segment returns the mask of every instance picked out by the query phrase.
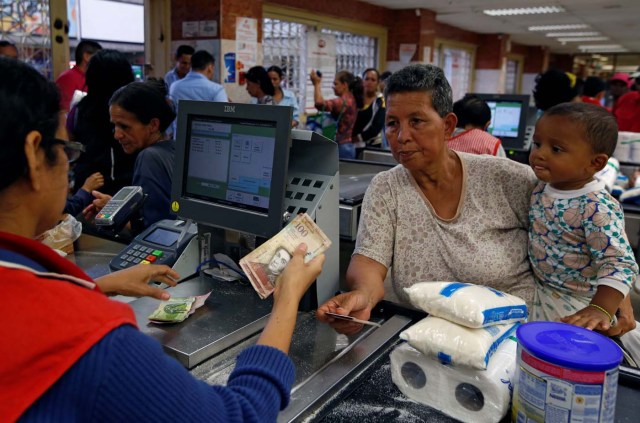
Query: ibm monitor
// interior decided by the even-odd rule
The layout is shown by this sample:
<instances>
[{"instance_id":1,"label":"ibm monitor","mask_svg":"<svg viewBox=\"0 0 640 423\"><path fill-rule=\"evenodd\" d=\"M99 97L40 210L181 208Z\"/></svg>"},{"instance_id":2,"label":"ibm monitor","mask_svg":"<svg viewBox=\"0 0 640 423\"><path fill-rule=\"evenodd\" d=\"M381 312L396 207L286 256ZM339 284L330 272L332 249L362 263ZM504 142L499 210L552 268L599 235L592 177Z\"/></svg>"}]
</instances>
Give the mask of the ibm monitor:
<instances>
[{"instance_id":1,"label":"ibm monitor","mask_svg":"<svg viewBox=\"0 0 640 423\"><path fill-rule=\"evenodd\" d=\"M526 150L525 143L525 138L528 108L529 106L529 95L495 94L472 94L486 102L491 110L491 122L487 130L490 134L500 139L505 150L514 150L519 151Z\"/></svg>"},{"instance_id":2,"label":"ibm monitor","mask_svg":"<svg viewBox=\"0 0 640 423\"><path fill-rule=\"evenodd\" d=\"M283 227L284 200L291 135L292 112L290 107L193 101L180 101L177 128L175 164L172 187L172 210L179 215L211 226L248 233L267 238L271 237Z\"/></svg>"}]
</instances>

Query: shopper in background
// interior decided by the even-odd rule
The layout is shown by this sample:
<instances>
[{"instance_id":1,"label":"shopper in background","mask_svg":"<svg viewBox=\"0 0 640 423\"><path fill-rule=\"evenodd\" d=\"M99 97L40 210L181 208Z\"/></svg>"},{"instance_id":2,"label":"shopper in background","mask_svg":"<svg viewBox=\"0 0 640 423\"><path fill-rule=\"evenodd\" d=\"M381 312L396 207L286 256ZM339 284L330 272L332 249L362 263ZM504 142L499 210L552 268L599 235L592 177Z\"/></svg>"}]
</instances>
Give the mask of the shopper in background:
<instances>
[{"instance_id":1,"label":"shopper in background","mask_svg":"<svg viewBox=\"0 0 640 423\"><path fill-rule=\"evenodd\" d=\"M175 67L166 73L164 79L168 90L175 81L184 78L191 69L191 62L192 56L195 52L194 48L188 45L181 45L176 49L175 60Z\"/></svg>"},{"instance_id":2,"label":"shopper in background","mask_svg":"<svg viewBox=\"0 0 640 423\"><path fill-rule=\"evenodd\" d=\"M628 92L629 92L630 82L630 78L628 74L624 73L617 73L609 80L610 102L607 106L614 112L616 107L617 102L620 97Z\"/></svg>"},{"instance_id":3,"label":"shopper in background","mask_svg":"<svg viewBox=\"0 0 640 423\"><path fill-rule=\"evenodd\" d=\"M266 70L261 66L254 66L248 70L245 77L246 79L246 90L251 97L251 104L260 104L273 105L273 95L275 92L275 88Z\"/></svg>"},{"instance_id":4,"label":"shopper in background","mask_svg":"<svg viewBox=\"0 0 640 423\"><path fill-rule=\"evenodd\" d=\"M602 106L604 106L603 99L605 95L606 85L605 81L598 77L592 76L587 77L584 83L581 99L582 102Z\"/></svg>"},{"instance_id":5,"label":"shopper in background","mask_svg":"<svg viewBox=\"0 0 640 423\"><path fill-rule=\"evenodd\" d=\"M355 146L352 139L352 133L357 116L358 110L364 105L363 94L363 84L360 78L347 71L341 71L337 73L333 82L333 90L337 98L325 100L321 92L321 84L322 78L314 69L309 76L314 87L314 105L321 112L326 111L330 113L337 123L337 127L335 139L339 146L339 158L355 159Z\"/></svg>"},{"instance_id":6,"label":"shopper in background","mask_svg":"<svg viewBox=\"0 0 640 423\"><path fill-rule=\"evenodd\" d=\"M448 141L449 148L453 150L475 154L487 154L500 157L507 157L500 140L487 132L486 131L491 122L491 110L485 101L471 94L467 94L463 99L459 100L453 104L453 113L457 116L457 120L456 128L452 136Z\"/></svg>"},{"instance_id":7,"label":"shopper in background","mask_svg":"<svg viewBox=\"0 0 640 423\"><path fill-rule=\"evenodd\" d=\"M541 74L536 77L536 81L533 93L536 107L542 112L555 105L566 102L575 101L579 101L579 93L577 85L577 79L575 75L566 73L552 68Z\"/></svg>"},{"instance_id":8,"label":"shopper in background","mask_svg":"<svg viewBox=\"0 0 640 423\"><path fill-rule=\"evenodd\" d=\"M383 95L379 90L379 72L373 68L368 68L362 73L364 92L363 108L359 109L353 131L353 136L356 149L356 157L360 157L361 152L368 146L378 147L382 147L382 131L384 127L385 110L385 104Z\"/></svg>"},{"instance_id":9,"label":"shopper in background","mask_svg":"<svg viewBox=\"0 0 640 423\"><path fill-rule=\"evenodd\" d=\"M125 186L131 185L135 160L135 156L125 154L119 144L114 138L113 126L110 121L109 112L109 100L117 89L128 84L135 79L129 62L123 54L114 50L101 50L92 57L87 68L86 78L88 93L69 113L67 120L67 129L72 139L83 144L86 150L74 164L74 192L79 189L87 178L96 172L100 172L105 177L104 186L100 189L104 193L113 196L118 190Z\"/></svg>"},{"instance_id":10,"label":"shopper in background","mask_svg":"<svg viewBox=\"0 0 640 423\"><path fill-rule=\"evenodd\" d=\"M284 106L293 106L292 127L297 127L299 123L299 108L298 101L295 95L292 91L283 88L282 86L284 74L282 69L277 66L270 66L267 71L275 90L273 97L273 104Z\"/></svg>"},{"instance_id":11,"label":"shopper in background","mask_svg":"<svg viewBox=\"0 0 640 423\"><path fill-rule=\"evenodd\" d=\"M619 98L616 104L615 110L613 112L618 124L619 131L640 132L640 91L631 91ZM636 85L640 85L640 73L636 73L637 75L634 81Z\"/></svg>"},{"instance_id":12,"label":"shopper in background","mask_svg":"<svg viewBox=\"0 0 640 423\"><path fill-rule=\"evenodd\" d=\"M97 52L102 49L101 45L95 41L83 40L77 45L75 52L75 66L59 75L56 82L61 94L61 108L65 111L69 111L71 102L75 91L86 91L86 73L90 59Z\"/></svg>"}]
</instances>

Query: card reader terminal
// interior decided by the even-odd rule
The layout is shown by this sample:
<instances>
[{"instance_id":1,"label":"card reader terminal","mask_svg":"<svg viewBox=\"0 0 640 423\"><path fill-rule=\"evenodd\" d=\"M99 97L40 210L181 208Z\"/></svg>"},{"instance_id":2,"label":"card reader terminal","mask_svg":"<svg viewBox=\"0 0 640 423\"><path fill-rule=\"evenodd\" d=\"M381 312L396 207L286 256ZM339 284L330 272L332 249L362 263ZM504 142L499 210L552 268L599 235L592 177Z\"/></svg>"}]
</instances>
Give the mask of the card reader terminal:
<instances>
[{"instance_id":1,"label":"card reader terminal","mask_svg":"<svg viewBox=\"0 0 640 423\"><path fill-rule=\"evenodd\" d=\"M109 265L112 270L119 270L139 264L163 264L172 266L184 250L190 241L197 233L197 226L180 220L171 220L165 219L154 224L141 233L125 248L115 257L111 261Z\"/></svg>"},{"instance_id":2,"label":"card reader terminal","mask_svg":"<svg viewBox=\"0 0 640 423\"><path fill-rule=\"evenodd\" d=\"M144 197L142 188L138 186L127 186L119 190L95 217L95 224L99 226L111 226L118 225L128 220L132 212L135 211Z\"/></svg>"}]
</instances>

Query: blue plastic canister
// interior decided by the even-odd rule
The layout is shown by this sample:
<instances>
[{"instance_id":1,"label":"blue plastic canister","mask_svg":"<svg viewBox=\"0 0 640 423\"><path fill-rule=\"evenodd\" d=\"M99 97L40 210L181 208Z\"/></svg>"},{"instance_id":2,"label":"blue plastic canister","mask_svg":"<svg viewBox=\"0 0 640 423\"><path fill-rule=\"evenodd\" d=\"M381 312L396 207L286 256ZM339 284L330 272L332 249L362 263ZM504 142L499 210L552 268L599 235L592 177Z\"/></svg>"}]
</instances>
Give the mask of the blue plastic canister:
<instances>
[{"instance_id":1,"label":"blue plastic canister","mask_svg":"<svg viewBox=\"0 0 640 423\"><path fill-rule=\"evenodd\" d=\"M517 329L518 347L512 413L513 421L519 423L537 422L541 423L572 422L613 422L614 418L618 380L618 367L623 357L619 346L607 337L580 327L562 323L550 322L531 322L522 325Z\"/></svg>"}]
</instances>

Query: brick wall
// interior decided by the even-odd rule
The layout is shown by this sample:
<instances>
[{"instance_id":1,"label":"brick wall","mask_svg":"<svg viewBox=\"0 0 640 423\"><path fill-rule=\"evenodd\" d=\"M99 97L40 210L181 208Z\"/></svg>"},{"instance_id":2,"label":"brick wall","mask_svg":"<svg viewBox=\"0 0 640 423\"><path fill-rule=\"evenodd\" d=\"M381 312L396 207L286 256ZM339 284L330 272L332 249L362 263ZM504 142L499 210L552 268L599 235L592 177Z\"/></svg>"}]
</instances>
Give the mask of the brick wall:
<instances>
[{"instance_id":1,"label":"brick wall","mask_svg":"<svg viewBox=\"0 0 640 423\"><path fill-rule=\"evenodd\" d=\"M399 52L400 44L420 44L420 32L421 22L420 17L416 16L414 9L408 10L397 10L389 11L390 18L388 20L387 61L395 61L399 60ZM418 48L412 60L418 60Z\"/></svg>"},{"instance_id":2,"label":"brick wall","mask_svg":"<svg viewBox=\"0 0 640 423\"><path fill-rule=\"evenodd\" d=\"M389 9L355 0L315 0L304 2L297 0L270 0L265 3L300 9L310 12L314 12L338 17L342 19L347 19L356 20L360 22L370 23L382 26L387 26L389 19Z\"/></svg>"},{"instance_id":3,"label":"brick wall","mask_svg":"<svg viewBox=\"0 0 640 423\"><path fill-rule=\"evenodd\" d=\"M235 39L236 25L236 17L243 17L254 18L258 20L258 42L262 42L262 17L263 19L262 8L263 4L262 0L218 0L222 6L222 18L223 24L221 30L221 38L231 40Z\"/></svg>"},{"instance_id":4,"label":"brick wall","mask_svg":"<svg viewBox=\"0 0 640 423\"><path fill-rule=\"evenodd\" d=\"M572 72L573 68L573 56L565 54L551 54L549 58L549 68L555 68L567 72Z\"/></svg>"},{"instance_id":5,"label":"brick wall","mask_svg":"<svg viewBox=\"0 0 640 423\"><path fill-rule=\"evenodd\" d=\"M220 28L220 0L171 0L171 40L178 40L185 39L182 35L182 22L208 20L216 20L218 23L218 28Z\"/></svg>"}]
</instances>

